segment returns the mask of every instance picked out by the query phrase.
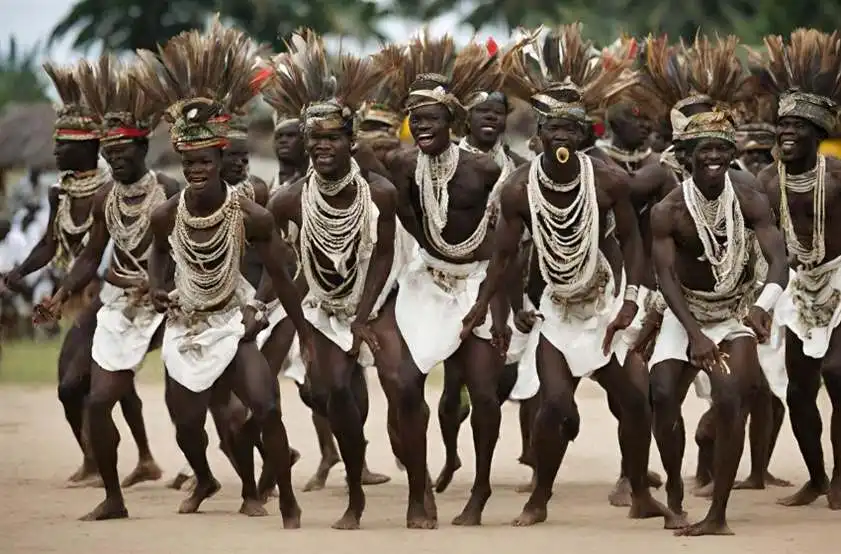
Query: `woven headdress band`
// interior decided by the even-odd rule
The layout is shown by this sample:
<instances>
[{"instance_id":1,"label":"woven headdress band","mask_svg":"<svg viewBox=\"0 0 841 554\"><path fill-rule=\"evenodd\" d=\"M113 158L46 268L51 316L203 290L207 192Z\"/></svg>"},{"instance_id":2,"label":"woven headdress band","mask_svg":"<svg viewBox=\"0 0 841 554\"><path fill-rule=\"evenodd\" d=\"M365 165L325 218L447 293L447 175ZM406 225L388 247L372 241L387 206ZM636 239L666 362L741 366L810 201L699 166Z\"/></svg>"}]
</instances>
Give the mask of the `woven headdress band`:
<instances>
[{"instance_id":1,"label":"woven headdress band","mask_svg":"<svg viewBox=\"0 0 841 554\"><path fill-rule=\"evenodd\" d=\"M713 111L709 112L703 112L690 117L684 130L681 134L681 140L687 141L705 139L718 139L736 145L736 132L731 119L727 113L720 111Z\"/></svg>"},{"instance_id":2,"label":"woven headdress band","mask_svg":"<svg viewBox=\"0 0 841 554\"><path fill-rule=\"evenodd\" d=\"M828 98L814 94L800 92L792 90L781 96L778 108L778 117L799 117L810 122L829 133L833 131L836 125L838 105Z\"/></svg>"}]
</instances>

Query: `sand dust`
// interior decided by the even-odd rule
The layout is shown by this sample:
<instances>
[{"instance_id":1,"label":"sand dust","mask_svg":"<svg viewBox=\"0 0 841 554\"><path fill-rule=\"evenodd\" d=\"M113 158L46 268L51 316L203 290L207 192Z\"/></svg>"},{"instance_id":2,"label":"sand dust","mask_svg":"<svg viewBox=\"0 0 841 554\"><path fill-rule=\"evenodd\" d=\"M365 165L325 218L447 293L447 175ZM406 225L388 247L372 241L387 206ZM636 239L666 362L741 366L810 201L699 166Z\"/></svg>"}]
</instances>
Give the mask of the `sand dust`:
<instances>
[{"instance_id":1,"label":"sand dust","mask_svg":"<svg viewBox=\"0 0 841 554\"><path fill-rule=\"evenodd\" d=\"M482 528L456 528L448 522L458 514L469 494L473 461L469 426L464 426L460 440L464 464L448 491L438 497L440 528L434 532L405 530L406 475L397 470L386 439L384 397L374 378L371 383L371 408L367 429L370 468L392 475L392 483L367 488L368 500L362 531L350 533L328 528L344 511L343 468L336 466L324 491L297 494L303 510L303 530L282 531L276 503L270 504L270 517L251 519L236 513L240 500L235 474L218 449L211 428L210 462L224 489L205 504L201 514L181 515L174 513L183 494L163 488L164 481L140 484L125 493L131 520L85 523L75 520L101 501L102 490L64 489L64 481L79 465L80 457L53 389L0 388L0 552L45 554L51 552L96 554L108 552L156 554L260 552L345 552L350 539L355 549L370 554L459 553L516 552L582 552L585 547L598 552L708 552L713 547L717 553L834 553L841 542L841 512L828 511L825 498L806 508L782 508L773 502L791 489L735 492L730 503L730 523L736 537L677 538L662 529L661 521L629 521L625 509L609 507L606 498L617 473L619 462L615 422L607 409L603 392L589 381L578 392L582 421L581 435L570 449L556 486L547 524L518 530L508 524L521 510L525 497L513 490L530 475L516 460L520 450L516 405L504 406L502 434L493 469L494 493L487 506ZM169 478L184 464L163 401L163 387L152 385L140 389L154 454ZM303 455L292 476L299 491L318 463L317 447L309 413L298 398L294 385L282 384L286 424L292 443ZM772 473L800 484L806 472L786 422L772 465ZM123 477L135 466L136 450L118 409L115 418L122 434L120 472ZM440 468L444 455L434 415L430 431L430 463L434 475ZM692 397L684 408L691 434L705 405ZM692 521L703 517L707 502L690 496L686 505ZM683 473L692 474L697 452L690 433ZM435 413L439 391L431 388L426 393ZM652 448L652 468L662 472L657 452ZM828 429L827 400L821 397L825 425ZM747 472L747 454L740 470L740 477ZM825 439L826 458L831 452Z\"/></svg>"}]
</instances>

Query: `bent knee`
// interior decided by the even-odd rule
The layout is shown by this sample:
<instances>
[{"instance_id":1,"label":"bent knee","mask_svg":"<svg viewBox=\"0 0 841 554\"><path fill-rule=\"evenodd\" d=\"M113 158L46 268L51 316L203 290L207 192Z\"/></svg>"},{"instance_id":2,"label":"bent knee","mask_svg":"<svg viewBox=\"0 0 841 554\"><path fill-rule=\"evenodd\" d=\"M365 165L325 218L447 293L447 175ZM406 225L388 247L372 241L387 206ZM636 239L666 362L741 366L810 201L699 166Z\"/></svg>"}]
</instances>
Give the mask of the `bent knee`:
<instances>
[{"instance_id":1,"label":"bent knee","mask_svg":"<svg viewBox=\"0 0 841 554\"><path fill-rule=\"evenodd\" d=\"M85 380L67 380L67 381L60 383L57 390L60 402L65 405L84 402L89 389L89 382Z\"/></svg>"}]
</instances>

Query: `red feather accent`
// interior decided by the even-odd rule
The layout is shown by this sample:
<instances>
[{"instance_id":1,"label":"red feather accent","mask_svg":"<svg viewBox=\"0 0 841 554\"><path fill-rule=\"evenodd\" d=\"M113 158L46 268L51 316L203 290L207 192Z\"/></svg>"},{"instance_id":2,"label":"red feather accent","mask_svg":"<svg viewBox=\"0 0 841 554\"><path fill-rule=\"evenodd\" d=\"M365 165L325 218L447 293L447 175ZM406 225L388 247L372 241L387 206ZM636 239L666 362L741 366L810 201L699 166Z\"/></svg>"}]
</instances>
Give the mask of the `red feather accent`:
<instances>
[{"instance_id":1,"label":"red feather accent","mask_svg":"<svg viewBox=\"0 0 841 554\"><path fill-rule=\"evenodd\" d=\"M270 67L267 67L262 69L251 79L250 84L251 89L256 93L260 91L263 87L267 81L274 73L274 69Z\"/></svg>"},{"instance_id":2,"label":"red feather accent","mask_svg":"<svg viewBox=\"0 0 841 554\"><path fill-rule=\"evenodd\" d=\"M639 47L637 42L636 39L632 38L631 41L631 45L629 51L629 59L632 59L636 57L638 52Z\"/></svg>"},{"instance_id":3,"label":"red feather accent","mask_svg":"<svg viewBox=\"0 0 841 554\"><path fill-rule=\"evenodd\" d=\"M606 129L604 123L600 122L595 122L592 126L593 132L595 136L601 138L605 133Z\"/></svg>"},{"instance_id":4,"label":"red feather accent","mask_svg":"<svg viewBox=\"0 0 841 554\"><path fill-rule=\"evenodd\" d=\"M490 56L494 56L498 54L499 48L497 44L493 38L489 37L487 41L486 46L488 52Z\"/></svg>"}]
</instances>

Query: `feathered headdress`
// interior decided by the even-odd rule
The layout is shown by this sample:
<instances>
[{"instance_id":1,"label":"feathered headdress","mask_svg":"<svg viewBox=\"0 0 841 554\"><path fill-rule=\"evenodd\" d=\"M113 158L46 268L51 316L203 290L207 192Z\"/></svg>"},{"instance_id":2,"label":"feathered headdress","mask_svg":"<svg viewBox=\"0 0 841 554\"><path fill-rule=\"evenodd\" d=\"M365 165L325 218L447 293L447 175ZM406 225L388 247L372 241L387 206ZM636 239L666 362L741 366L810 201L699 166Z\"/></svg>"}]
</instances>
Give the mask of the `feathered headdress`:
<instances>
[{"instance_id":1,"label":"feathered headdress","mask_svg":"<svg viewBox=\"0 0 841 554\"><path fill-rule=\"evenodd\" d=\"M558 117L575 119L583 124L589 123L588 113L597 110L633 84L632 73L628 70L634 60L624 55L606 58L581 36L581 23L569 24L546 32L541 28L531 32L524 31L526 44L516 49L503 59L503 70L506 76L505 87L513 95L530 102L541 118ZM539 38L544 35L541 45Z\"/></svg>"},{"instance_id":2,"label":"feathered headdress","mask_svg":"<svg viewBox=\"0 0 841 554\"><path fill-rule=\"evenodd\" d=\"M404 98L396 85L399 79L399 69L402 65L405 54L405 46L390 44L383 47L373 58L376 65L390 72L389 76L360 107L357 113L357 120L360 125L364 123L373 123L386 128L382 130L367 131L357 130L357 137L362 138L377 138L381 137L396 138L403 119L403 102Z\"/></svg>"},{"instance_id":3,"label":"feathered headdress","mask_svg":"<svg viewBox=\"0 0 841 554\"><path fill-rule=\"evenodd\" d=\"M468 111L491 98L497 99L507 106L508 102L501 90L504 81L498 48L490 47L486 44L471 42L457 53L451 80L451 92Z\"/></svg>"},{"instance_id":4,"label":"feathered headdress","mask_svg":"<svg viewBox=\"0 0 841 554\"><path fill-rule=\"evenodd\" d=\"M341 128L352 132L354 114L373 90L385 80L389 73L369 57L362 58L346 54L340 54L330 63L322 38L306 28L294 34L287 45L289 51L276 57L273 81L264 95L266 99L276 110L291 114L296 111L303 120L305 128Z\"/></svg>"},{"instance_id":5,"label":"feathered headdress","mask_svg":"<svg viewBox=\"0 0 841 554\"><path fill-rule=\"evenodd\" d=\"M59 66L48 62L42 66L53 83L63 105L56 107L57 117L55 124L54 140L76 141L99 140L101 136L101 121L85 102L79 83L78 68L86 63L83 61L78 64L69 66Z\"/></svg>"},{"instance_id":6,"label":"feathered headdress","mask_svg":"<svg viewBox=\"0 0 841 554\"><path fill-rule=\"evenodd\" d=\"M224 27L217 17L206 34L195 31L185 32L173 38L163 47L159 47L158 55L146 50L138 51L140 63L134 77L138 85L153 99L169 106L163 115L172 123L171 138L176 151L226 146L231 132L230 122L233 115L240 115L246 104L257 95L271 72L258 63L260 50L245 33L236 29Z\"/></svg>"},{"instance_id":7,"label":"feathered headdress","mask_svg":"<svg viewBox=\"0 0 841 554\"><path fill-rule=\"evenodd\" d=\"M761 150L771 150L775 144L775 126L777 103L776 96L765 88L762 83L768 79L765 68L752 64L749 68L751 74L740 91L733 112L737 124L736 133L737 144L740 151Z\"/></svg>"},{"instance_id":8,"label":"feathered headdress","mask_svg":"<svg viewBox=\"0 0 841 554\"><path fill-rule=\"evenodd\" d=\"M127 143L136 139L148 137L157 124L167 106L161 101L156 101L135 84L132 74L137 70L135 66L125 66L112 56L101 56L97 64L83 63L79 65L79 82L82 93L87 103L103 123L102 146Z\"/></svg>"},{"instance_id":9,"label":"feathered headdress","mask_svg":"<svg viewBox=\"0 0 841 554\"><path fill-rule=\"evenodd\" d=\"M405 55L399 69L399 75L395 80L395 88L403 96L405 110L410 111L427 106L440 104L445 106L453 116L460 117L463 113L464 109L458 97L453 94L453 71L456 60L456 49L452 36L446 35L438 39L431 39L427 28L418 36L411 40L405 51Z\"/></svg>"},{"instance_id":10,"label":"feathered headdress","mask_svg":"<svg viewBox=\"0 0 841 554\"><path fill-rule=\"evenodd\" d=\"M778 117L799 117L807 120L828 132L832 132L836 125L838 107L841 100L841 36L837 31L829 34L812 29L797 29L791 33L788 43L780 36L767 36L764 40L768 56L763 60L761 55L753 53L754 60L763 62L767 72L763 83L766 89L779 96Z\"/></svg>"}]
</instances>

